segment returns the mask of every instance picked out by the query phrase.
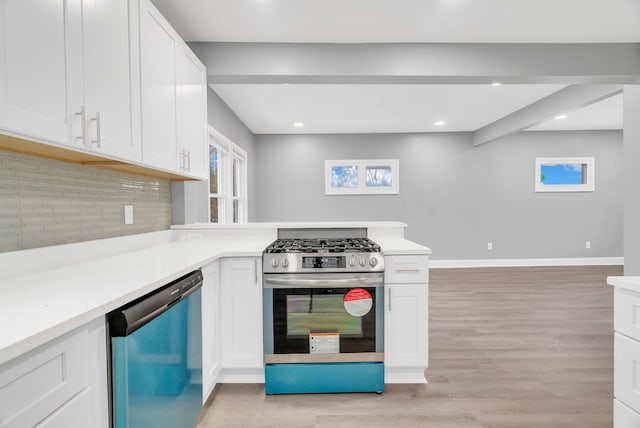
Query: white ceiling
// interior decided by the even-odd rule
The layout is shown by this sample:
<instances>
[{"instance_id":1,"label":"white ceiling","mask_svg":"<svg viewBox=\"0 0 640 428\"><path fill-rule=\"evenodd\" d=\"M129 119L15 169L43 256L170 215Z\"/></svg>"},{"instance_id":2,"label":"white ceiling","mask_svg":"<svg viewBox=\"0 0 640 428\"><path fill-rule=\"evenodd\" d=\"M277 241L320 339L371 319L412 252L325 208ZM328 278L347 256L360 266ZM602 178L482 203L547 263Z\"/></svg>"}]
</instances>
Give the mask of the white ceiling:
<instances>
[{"instance_id":1,"label":"white ceiling","mask_svg":"<svg viewBox=\"0 0 640 428\"><path fill-rule=\"evenodd\" d=\"M640 1L636 0L154 0L154 2L186 41L297 42L355 43L366 42L529 42L533 43L640 42Z\"/></svg>"},{"instance_id":2,"label":"white ceiling","mask_svg":"<svg viewBox=\"0 0 640 428\"><path fill-rule=\"evenodd\" d=\"M253 132L258 134L277 133L283 130L287 133L360 133L364 131L375 133L420 132L473 131L558 90L563 89L564 85L420 85L212 85L213 89ZM293 127L295 122L305 123L303 128ZM445 125L435 126L436 121L445 121Z\"/></svg>"},{"instance_id":3,"label":"white ceiling","mask_svg":"<svg viewBox=\"0 0 640 428\"><path fill-rule=\"evenodd\" d=\"M352 43L368 42L565 43L610 42L640 42L640 0L153 0L156 5L186 41L299 42ZM254 133L344 133L473 131L560 89L562 85L417 85L262 85L231 84L211 86ZM571 113L568 119L551 121L531 128L537 130L590 129L620 129L622 125L621 96ZM304 128L294 128L293 122L304 122ZM445 126L434 126L437 120L446 120Z\"/></svg>"},{"instance_id":4,"label":"white ceiling","mask_svg":"<svg viewBox=\"0 0 640 428\"><path fill-rule=\"evenodd\" d=\"M571 130L593 130L616 129L622 129L623 123L623 96L620 94L575 111L567 112L558 112L566 114L567 118L552 118L538 125L527 129L532 131Z\"/></svg>"}]
</instances>

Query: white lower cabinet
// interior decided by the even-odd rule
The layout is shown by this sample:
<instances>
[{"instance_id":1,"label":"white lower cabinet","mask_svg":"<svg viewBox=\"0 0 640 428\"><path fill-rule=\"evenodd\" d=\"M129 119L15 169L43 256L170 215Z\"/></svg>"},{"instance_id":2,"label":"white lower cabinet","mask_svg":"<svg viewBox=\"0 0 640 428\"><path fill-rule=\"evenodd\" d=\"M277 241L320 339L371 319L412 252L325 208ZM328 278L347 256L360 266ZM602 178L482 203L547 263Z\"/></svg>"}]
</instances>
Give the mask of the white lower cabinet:
<instances>
[{"instance_id":1,"label":"white lower cabinet","mask_svg":"<svg viewBox=\"0 0 640 428\"><path fill-rule=\"evenodd\" d=\"M428 317L427 313L428 297L428 284L395 284L386 286L385 323L385 368L388 373L388 383L424 382L424 370L428 364Z\"/></svg>"},{"instance_id":2,"label":"white lower cabinet","mask_svg":"<svg viewBox=\"0 0 640 428\"><path fill-rule=\"evenodd\" d=\"M219 263L216 261L202 268L203 277L202 296L202 353L203 381L203 401L206 401L216 384L221 370L221 360L222 356L221 345L221 294L219 278Z\"/></svg>"},{"instance_id":3,"label":"white lower cabinet","mask_svg":"<svg viewBox=\"0 0 640 428\"><path fill-rule=\"evenodd\" d=\"M614 428L640 428L640 331L638 317L640 313L640 294L629 290L616 288L614 292L614 385Z\"/></svg>"},{"instance_id":4,"label":"white lower cabinet","mask_svg":"<svg viewBox=\"0 0 640 428\"><path fill-rule=\"evenodd\" d=\"M640 427L640 413L636 412L616 399L614 399L614 428L636 428Z\"/></svg>"},{"instance_id":5,"label":"white lower cabinet","mask_svg":"<svg viewBox=\"0 0 640 428\"><path fill-rule=\"evenodd\" d=\"M225 258L220 260L220 275L221 301L225 303L221 307L222 323L222 368L221 381L228 382L259 382L264 380L263 367L262 310L262 297L261 260L255 256L246 258Z\"/></svg>"},{"instance_id":6,"label":"white lower cabinet","mask_svg":"<svg viewBox=\"0 0 640 428\"><path fill-rule=\"evenodd\" d=\"M640 342L629 338L615 332L614 337L614 394L616 398L634 410L640 410Z\"/></svg>"},{"instance_id":7,"label":"white lower cabinet","mask_svg":"<svg viewBox=\"0 0 640 428\"><path fill-rule=\"evenodd\" d=\"M422 255L385 256L385 383L426 383L424 371L428 366L428 256Z\"/></svg>"},{"instance_id":8,"label":"white lower cabinet","mask_svg":"<svg viewBox=\"0 0 640 428\"><path fill-rule=\"evenodd\" d=\"M104 319L100 318L0 366L0 428L12 428L38 426L47 428L81 426L104 428L108 427L108 407L106 333Z\"/></svg>"}]
</instances>

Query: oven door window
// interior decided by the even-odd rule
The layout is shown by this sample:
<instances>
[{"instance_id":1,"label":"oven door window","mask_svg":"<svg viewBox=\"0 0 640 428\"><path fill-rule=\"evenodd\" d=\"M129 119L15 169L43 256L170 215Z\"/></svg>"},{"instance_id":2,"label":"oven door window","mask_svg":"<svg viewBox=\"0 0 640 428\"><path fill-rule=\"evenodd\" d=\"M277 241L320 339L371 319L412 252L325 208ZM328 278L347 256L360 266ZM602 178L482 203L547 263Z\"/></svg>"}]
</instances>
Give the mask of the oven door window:
<instances>
[{"instance_id":1,"label":"oven door window","mask_svg":"<svg viewBox=\"0 0 640 428\"><path fill-rule=\"evenodd\" d=\"M274 337L274 353L279 354L302 353L310 353L310 335L325 335L339 342L339 353L376 352L376 287L365 287L357 290L364 290L371 296L372 304L371 309L362 316L355 316L350 314L345 307L345 297L353 288L310 288L274 289L273 299Z\"/></svg>"}]
</instances>

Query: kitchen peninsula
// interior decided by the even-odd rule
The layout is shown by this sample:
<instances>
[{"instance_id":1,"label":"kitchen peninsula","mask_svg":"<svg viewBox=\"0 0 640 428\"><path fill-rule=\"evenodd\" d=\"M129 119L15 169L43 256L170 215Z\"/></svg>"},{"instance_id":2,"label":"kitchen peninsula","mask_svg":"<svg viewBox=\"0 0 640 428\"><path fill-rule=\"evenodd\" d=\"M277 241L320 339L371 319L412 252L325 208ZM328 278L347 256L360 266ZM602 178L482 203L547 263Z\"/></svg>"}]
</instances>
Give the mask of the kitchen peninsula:
<instances>
[{"instance_id":1,"label":"kitchen peninsula","mask_svg":"<svg viewBox=\"0 0 640 428\"><path fill-rule=\"evenodd\" d=\"M385 383L424 382L424 369L427 365L427 301L428 279L427 266L430 249L404 239L406 224L398 222L372 222L310 223L258 223L242 225L196 225L174 226L172 230L0 254L2 293L0 323L5 327L0 338L0 396L6 404L0 415L2 422L17 417L38 421L67 404L65 415L81 415L97 422L94 426L106 426L107 415L106 340L104 317L108 312L200 267L204 274L203 297L203 386L205 400L216 382L263 382L261 309L250 318L243 317L250 312L230 310L236 293L253 290L258 305L261 299L261 258L263 250L277 237L279 229L320 229L365 228L368 237L380 245L385 258L385 288L392 292L398 309L393 314L385 307ZM32 394L29 403L12 400L13 387L23 381L33 388L38 386L29 375L39 376L53 370L52 380L63 365L49 364L50 361L83 362L69 371L75 382L68 382L67 392L54 399ZM418 340L406 337L407 332L417 330L403 327L404 323L415 322L417 316L420 321ZM236 334L254 333L240 341ZM411 313L403 309L403 301L410 308L417 308ZM410 294L421 290L420 301ZM40 400L43 406L29 406ZM77 376L73 374L76 368L82 371ZM40 409L28 419L34 408ZM230 268L241 275L230 274Z\"/></svg>"}]
</instances>

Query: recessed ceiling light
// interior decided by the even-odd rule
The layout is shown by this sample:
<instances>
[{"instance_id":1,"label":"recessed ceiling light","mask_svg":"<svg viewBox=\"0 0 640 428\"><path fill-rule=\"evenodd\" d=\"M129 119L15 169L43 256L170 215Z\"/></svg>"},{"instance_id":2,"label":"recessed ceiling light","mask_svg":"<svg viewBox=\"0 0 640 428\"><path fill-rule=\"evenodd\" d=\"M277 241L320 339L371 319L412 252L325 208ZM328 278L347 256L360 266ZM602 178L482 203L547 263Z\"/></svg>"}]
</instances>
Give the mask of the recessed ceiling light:
<instances>
[{"instance_id":1,"label":"recessed ceiling light","mask_svg":"<svg viewBox=\"0 0 640 428\"><path fill-rule=\"evenodd\" d=\"M445 125L446 122L444 121L438 121L433 124L436 126L441 126Z\"/></svg>"},{"instance_id":2,"label":"recessed ceiling light","mask_svg":"<svg viewBox=\"0 0 640 428\"><path fill-rule=\"evenodd\" d=\"M555 119L558 120L566 119L568 115L564 114L562 115L555 116Z\"/></svg>"},{"instance_id":3,"label":"recessed ceiling light","mask_svg":"<svg viewBox=\"0 0 640 428\"><path fill-rule=\"evenodd\" d=\"M294 122L294 127L298 127L299 128L304 126L304 123L300 122L296 122L295 124Z\"/></svg>"},{"instance_id":4,"label":"recessed ceiling light","mask_svg":"<svg viewBox=\"0 0 640 428\"><path fill-rule=\"evenodd\" d=\"M501 86L501 82L494 82L490 85L495 86Z\"/></svg>"}]
</instances>

